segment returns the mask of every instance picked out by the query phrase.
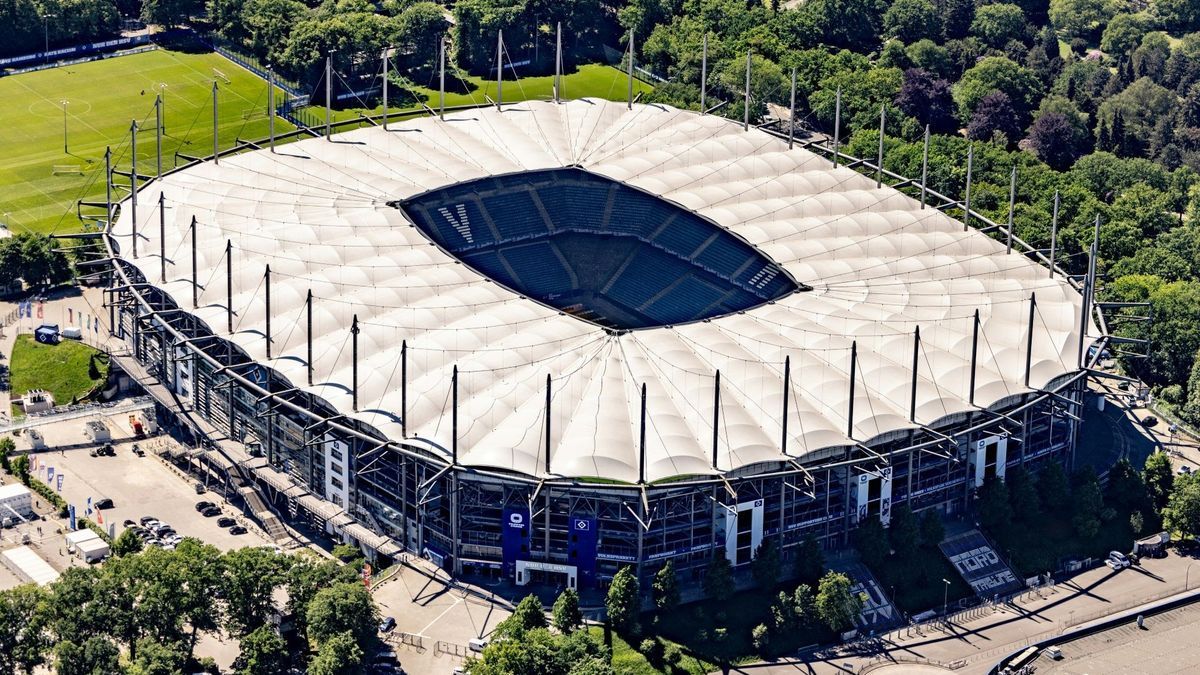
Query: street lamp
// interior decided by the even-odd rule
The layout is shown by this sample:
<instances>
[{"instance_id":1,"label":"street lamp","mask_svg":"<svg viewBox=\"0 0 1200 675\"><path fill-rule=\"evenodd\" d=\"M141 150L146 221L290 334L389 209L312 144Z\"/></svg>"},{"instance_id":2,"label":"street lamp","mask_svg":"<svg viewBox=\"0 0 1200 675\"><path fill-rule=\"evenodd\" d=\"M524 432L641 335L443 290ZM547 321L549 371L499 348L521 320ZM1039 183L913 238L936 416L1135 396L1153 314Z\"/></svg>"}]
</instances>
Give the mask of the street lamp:
<instances>
[{"instance_id":1,"label":"street lamp","mask_svg":"<svg viewBox=\"0 0 1200 675\"><path fill-rule=\"evenodd\" d=\"M67 125L67 106L69 102L66 98L60 101L63 111L63 122L64 154L69 154L68 146Z\"/></svg>"},{"instance_id":2,"label":"street lamp","mask_svg":"<svg viewBox=\"0 0 1200 675\"><path fill-rule=\"evenodd\" d=\"M946 616L948 605L948 590L951 582L943 577L942 581L944 582L944 591L943 614L943 619L944 621Z\"/></svg>"},{"instance_id":3,"label":"street lamp","mask_svg":"<svg viewBox=\"0 0 1200 675\"><path fill-rule=\"evenodd\" d=\"M49 59L48 40L48 19L52 18L56 18L57 15L53 14L42 15L44 30L44 43L43 62L47 64Z\"/></svg>"},{"instance_id":4,"label":"street lamp","mask_svg":"<svg viewBox=\"0 0 1200 675\"><path fill-rule=\"evenodd\" d=\"M160 82L157 86L159 90L160 124L161 133L166 134L165 123L166 119L165 112L165 105L166 101L165 96L165 92L168 87L168 84L164 82Z\"/></svg>"}]
</instances>

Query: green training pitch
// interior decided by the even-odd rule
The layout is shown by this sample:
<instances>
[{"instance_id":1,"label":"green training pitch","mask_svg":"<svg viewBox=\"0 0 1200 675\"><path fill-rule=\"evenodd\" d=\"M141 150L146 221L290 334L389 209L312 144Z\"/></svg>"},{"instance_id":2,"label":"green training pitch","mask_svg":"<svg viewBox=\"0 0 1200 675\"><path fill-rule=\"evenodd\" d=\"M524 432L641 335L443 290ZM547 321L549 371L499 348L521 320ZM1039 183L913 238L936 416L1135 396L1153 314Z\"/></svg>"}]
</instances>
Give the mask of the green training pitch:
<instances>
[{"instance_id":1,"label":"green training pitch","mask_svg":"<svg viewBox=\"0 0 1200 675\"><path fill-rule=\"evenodd\" d=\"M66 405L84 397L92 390L106 380L109 369L108 356L87 345L70 340L64 340L57 344L44 344L36 342L31 334L18 335L14 345L11 365L12 389L13 395L24 395L28 390L41 389L49 391L53 394L56 405Z\"/></svg>"},{"instance_id":2,"label":"green training pitch","mask_svg":"<svg viewBox=\"0 0 1200 675\"><path fill-rule=\"evenodd\" d=\"M561 98L599 98L613 100L625 100L628 95L628 79L626 73L610 66L601 64L581 65L576 71L563 75ZM487 104L489 96L493 101L497 99L497 82L472 75L461 82L450 82L448 76L445 106L449 107ZM530 100L550 100L553 96L553 75L514 79L506 79L503 84L503 101L508 102ZM362 115L377 115L382 113L382 105L373 108L349 107L333 110L330 118L334 122L358 118ZM413 88L413 93L424 100L425 104L436 110L439 104L439 95L436 78L431 83ZM399 114L425 111L419 106L413 106L410 99L392 103L389 109L389 118L392 112ZM323 123L325 107L313 106L306 109L310 123ZM634 93L651 92L652 86L643 81L634 79Z\"/></svg>"},{"instance_id":3,"label":"green training pitch","mask_svg":"<svg viewBox=\"0 0 1200 675\"><path fill-rule=\"evenodd\" d=\"M237 139L259 139L268 136L267 85L262 79L214 53L187 53L161 49L152 51L0 78L0 99L8 102L0 112L0 134L6 154L0 170L0 220L16 232L75 232L84 227L76 215L76 200L104 201L104 157L106 145L112 147L114 168L128 172L132 162L129 150L131 121L137 119L140 130L137 140L138 173L151 176L156 172L155 95L163 90L165 115L162 154L164 172L174 167L176 151L198 157L212 154L212 83L218 82L218 136L221 148L231 147ZM276 118L277 134L294 128L286 121ZM117 175L113 182L129 186L128 178ZM64 99L66 111L66 151L64 147ZM101 214L104 209L84 209L84 213ZM125 189L114 193L114 200L126 195Z\"/></svg>"}]
</instances>

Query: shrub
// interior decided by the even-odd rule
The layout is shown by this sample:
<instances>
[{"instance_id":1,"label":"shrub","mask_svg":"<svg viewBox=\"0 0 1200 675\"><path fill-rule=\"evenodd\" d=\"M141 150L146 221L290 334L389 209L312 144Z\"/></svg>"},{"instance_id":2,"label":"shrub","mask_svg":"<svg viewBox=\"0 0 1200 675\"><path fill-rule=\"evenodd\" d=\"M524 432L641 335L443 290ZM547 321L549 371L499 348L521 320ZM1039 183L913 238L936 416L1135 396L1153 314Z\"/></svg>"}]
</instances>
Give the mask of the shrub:
<instances>
[{"instance_id":1,"label":"shrub","mask_svg":"<svg viewBox=\"0 0 1200 675\"><path fill-rule=\"evenodd\" d=\"M678 646L674 645L670 645L664 650L663 659L664 663L668 666L675 667L682 661L682 653Z\"/></svg>"},{"instance_id":2,"label":"shrub","mask_svg":"<svg viewBox=\"0 0 1200 675\"><path fill-rule=\"evenodd\" d=\"M768 649L770 641L770 635L768 627L764 624L759 624L752 629L752 636L754 647L760 654L764 654Z\"/></svg>"}]
</instances>

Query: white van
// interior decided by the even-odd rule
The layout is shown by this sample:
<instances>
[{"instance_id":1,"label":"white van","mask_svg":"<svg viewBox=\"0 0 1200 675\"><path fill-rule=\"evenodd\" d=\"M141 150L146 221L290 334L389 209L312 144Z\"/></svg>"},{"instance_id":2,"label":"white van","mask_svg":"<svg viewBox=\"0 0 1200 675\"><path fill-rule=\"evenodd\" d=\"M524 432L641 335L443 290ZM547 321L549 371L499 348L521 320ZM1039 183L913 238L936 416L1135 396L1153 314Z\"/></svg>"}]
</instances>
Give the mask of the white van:
<instances>
[{"instance_id":1,"label":"white van","mask_svg":"<svg viewBox=\"0 0 1200 675\"><path fill-rule=\"evenodd\" d=\"M60 334L63 338L78 340L82 340L82 332L80 328L76 327L68 327L61 329Z\"/></svg>"},{"instance_id":2,"label":"white van","mask_svg":"<svg viewBox=\"0 0 1200 675\"><path fill-rule=\"evenodd\" d=\"M473 638L468 641L468 646L471 651L478 652L483 652L489 642L487 638Z\"/></svg>"}]
</instances>

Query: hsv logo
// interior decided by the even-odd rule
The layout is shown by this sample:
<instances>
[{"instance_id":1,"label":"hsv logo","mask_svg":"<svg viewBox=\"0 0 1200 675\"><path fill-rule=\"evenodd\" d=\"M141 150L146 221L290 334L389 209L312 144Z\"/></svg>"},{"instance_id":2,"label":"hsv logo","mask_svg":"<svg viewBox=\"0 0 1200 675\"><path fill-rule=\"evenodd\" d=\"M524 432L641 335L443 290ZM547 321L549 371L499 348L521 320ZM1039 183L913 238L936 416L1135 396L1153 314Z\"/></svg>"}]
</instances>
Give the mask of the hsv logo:
<instances>
[{"instance_id":1,"label":"hsv logo","mask_svg":"<svg viewBox=\"0 0 1200 675\"><path fill-rule=\"evenodd\" d=\"M456 214L452 214L449 208L445 207L439 207L438 211L455 230L469 243L473 243L473 236L470 230L465 204L458 204L454 206Z\"/></svg>"},{"instance_id":2,"label":"hsv logo","mask_svg":"<svg viewBox=\"0 0 1200 675\"><path fill-rule=\"evenodd\" d=\"M575 529L579 530L584 531L588 530L590 525L588 521L580 519L575 520Z\"/></svg>"}]
</instances>

